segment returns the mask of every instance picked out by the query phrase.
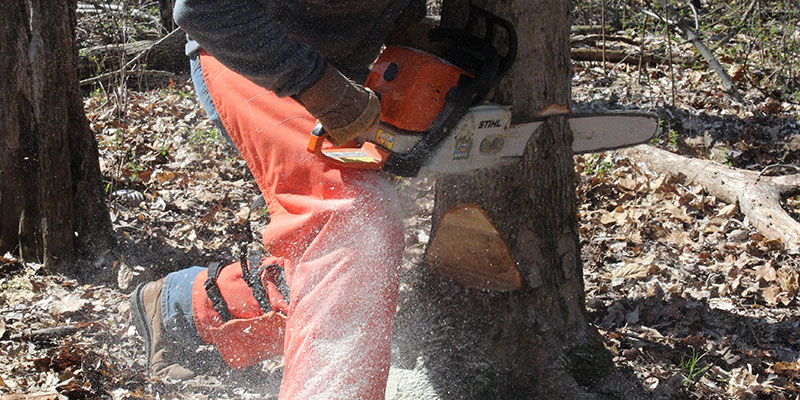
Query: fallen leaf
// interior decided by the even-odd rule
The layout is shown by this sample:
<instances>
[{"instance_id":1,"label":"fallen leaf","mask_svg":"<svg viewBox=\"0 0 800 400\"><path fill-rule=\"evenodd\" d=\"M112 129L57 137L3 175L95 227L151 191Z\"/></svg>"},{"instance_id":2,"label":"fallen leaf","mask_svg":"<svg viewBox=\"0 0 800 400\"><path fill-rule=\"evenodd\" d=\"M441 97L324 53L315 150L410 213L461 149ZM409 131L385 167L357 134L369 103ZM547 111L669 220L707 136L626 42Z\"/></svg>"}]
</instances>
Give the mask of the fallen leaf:
<instances>
[{"instance_id":1,"label":"fallen leaf","mask_svg":"<svg viewBox=\"0 0 800 400\"><path fill-rule=\"evenodd\" d=\"M793 296L797 295L800 291L800 286L798 276L798 272L794 268L788 267L783 267L777 270L777 279L781 289L789 294L789 296Z\"/></svg>"},{"instance_id":2,"label":"fallen leaf","mask_svg":"<svg viewBox=\"0 0 800 400\"><path fill-rule=\"evenodd\" d=\"M761 242L761 246L765 247L770 251L779 251L783 249L783 245L780 239L773 239L769 240L765 240Z\"/></svg>"},{"instance_id":3,"label":"fallen leaf","mask_svg":"<svg viewBox=\"0 0 800 400\"><path fill-rule=\"evenodd\" d=\"M667 206L664 210L672 216L682 222L688 224L692 224L693 220L686 212L684 208L676 206Z\"/></svg>"},{"instance_id":4,"label":"fallen leaf","mask_svg":"<svg viewBox=\"0 0 800 400\"><path fill-rule=\"evenodd\" d=\"M733 82L738 82L742 81L745 77L746 69L747 69L745 65L735 65L730 69L729 74Z\"/></svg>"},{"instance_id":5,"label":"fallen leaf","mask_svg":"<svg viewBox=\"0 0 800 400\"><path fill-rule=\"evenodd\" d=\"M755 269L756 279L759 280L763 280L766 282L772 282L776 281L777 277L775 269L768 263L763 264Z\"/></svg>"},{"instance_id":6,"label":"fallen leaf","mask_svg":"<svg viewBox=\"0 0 800 400\"><path fill-rule=\"evenodd\" d=\"M791 377L795 377L800 376L800 362L796 361L792 362L776 362L774 366L774 370L776 374L787 375Z\"/></svg>"},{"instance_id":7,"label":"fallen leaf","mask_svg":"<svg viewBox=\"0 0 800 400\"><path fill-rule=\"evenodd\" d=\"M80 293L71 293L59 299L49 306L49 311L51 314L58 315L66 313L76 312L82 309L88 300L80 298Z\"/></svg>"},{"instance_id":8,"label":"fallen leaf","mask_svg":"<svg viewBox=\"0 0 800 400\"><path fill-rule=\"evenodd\" d=\"M771 286L766 288L761 291L762 296L767 303L772 306L777 305L778 301L778 296L780 292L780 288L776 286Z\"/></svg>"},{"instance_id":9,"label":"fallen leaf","mask_svg":"<svg viewBox=\"0 0 800 400\"><path fill-rule=\"evenodd\" d=\"M735 215L738 210L738 205L734 203L735 204L730 204L720 209L716 215L718 217L729 219Z\"/></svg>"},{"instance_id":10,"label":"fallen leaf","mask_svg":"<svg viewBox=\"0 0 800 400\"><path fill-rule=\"evenodd\" d=\"M713 298L709 300L709 307L713 309L724 311L731 311L735 309L735 305L730 298Z\"/></svg>"},{"instance_id":11,"label":"fallen leaf","mask_svg":"<svg viewBox=\"0 0 800 400\"><path fill-rule=\"evenodd\" d=\"M613 269L615 270L610 271L608 275L610 279L626 278L639 279L649 276L650 266L636 263L632 263Z\"/></svg>"},{"instance_id":12,"label":"fallen leaf","mask_svg":"<svg viewBox=\"0 0 800 400\"><path fill-rule=\"evenodd\" d=\"M637 183L636 180L629 178L623 178L619 180L618 185L621 188L628 191L635 191L637 187Z\"/></svg>"}]
</instances>

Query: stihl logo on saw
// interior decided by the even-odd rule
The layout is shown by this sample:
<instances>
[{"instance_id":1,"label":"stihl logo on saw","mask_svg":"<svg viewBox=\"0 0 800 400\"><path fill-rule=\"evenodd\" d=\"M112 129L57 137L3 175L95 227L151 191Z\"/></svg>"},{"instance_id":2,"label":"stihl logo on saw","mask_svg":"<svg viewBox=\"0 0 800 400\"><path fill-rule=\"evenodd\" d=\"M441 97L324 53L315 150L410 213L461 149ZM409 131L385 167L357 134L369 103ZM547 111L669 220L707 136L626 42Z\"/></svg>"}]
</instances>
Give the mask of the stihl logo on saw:
<instances>
[{"instance_id":1,"label":"stihl logo on saw","mask_svg":"<svg viewBox=\"0 0 800 400\"><path fill-rule=\"evenodd\" d=\"M501 126L501 122L498 118L498 120L485 120L480 122L478 126L478 129L494 128L498 128Z\"/></svg>"},{"instance_id":2,"label":"stihl logo on saw","mask_svg":"<svg viewBox=\"0 0 800 400\"><path fill-rule=\"evenodd\" d=\"M639 112L585 114L572 114L563 106L550 106L535 120L511 125L511 107L483 101L511 66L516 56L516 33L509 22L473 6L470 25L482 20L484 37L472 36L473 26L463 29L435 28L428 33L431 41L449 41L445 47L453 49L448 60L412 48L393 46L386 48L376 62L365 85L381 95L381 122L377 132L366 133L353 144L340 148L323 147L325 132L319 127L313 131L308 149L331 163L352 168L382 169L399 176L435 175L462 172L519 160L529 140L549 115L558 114L567 116L574 137L573 150L578 153L612 149L647 142L656 131L657 121L654 114ZM497 31L502 31L509 43L506 53L501 56L491 44ZM478 146L478 151L473 151L472 142Z\"/></svg>"}]
</instances>

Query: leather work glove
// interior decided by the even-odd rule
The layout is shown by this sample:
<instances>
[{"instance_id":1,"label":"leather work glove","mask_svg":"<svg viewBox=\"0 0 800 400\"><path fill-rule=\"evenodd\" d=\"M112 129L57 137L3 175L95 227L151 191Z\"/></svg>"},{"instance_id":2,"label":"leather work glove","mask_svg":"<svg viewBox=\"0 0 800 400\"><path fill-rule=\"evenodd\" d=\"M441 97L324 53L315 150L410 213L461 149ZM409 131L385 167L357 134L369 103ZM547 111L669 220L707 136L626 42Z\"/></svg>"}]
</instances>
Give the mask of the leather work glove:
<instances>
[{"instance_id":1,"label":"leather work glove","mask_svg":"<svg viewBox=\"0 0 800 400\"><path fill-rule=\"evenodd\" d=\"M329 135L329 139L335 146L340 146L362 134L375 131L380 119L380 101L373 91L349 80L335 68L329 64L318 82L298 95L299 101L312 115L318 119Z\"/></svg>"}]
</instances>

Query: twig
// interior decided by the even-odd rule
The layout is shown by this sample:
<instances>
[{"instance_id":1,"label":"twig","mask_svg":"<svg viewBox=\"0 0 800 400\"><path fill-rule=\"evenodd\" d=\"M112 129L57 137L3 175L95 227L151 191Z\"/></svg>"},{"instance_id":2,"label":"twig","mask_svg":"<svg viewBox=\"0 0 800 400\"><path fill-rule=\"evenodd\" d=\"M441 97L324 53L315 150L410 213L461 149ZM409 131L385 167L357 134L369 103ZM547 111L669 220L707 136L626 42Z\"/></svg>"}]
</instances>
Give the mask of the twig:
<instances>
[{"instance_id":1,"label":"twig","mask_svg":"<svg viewBox=\"0 0 800 400\"><path fill-rule=\"evenodd\" d=\"M155 70L143 70L137 71L125 69L121 69L119 70L106 73L90 78L80 81L80 86L82 86L113 77L122 73L126 76L133 75L144 75L161 76L173 78L177 76L175 73L167 71Z\"/></svg>"},{"instance_id":2,"label":"twig","mask_svg":"<svg viewBox=\"0 0 800 400\"><path fill-rule=\"evenodd\" d=\"M750 14L755 8L755 6L758 0L752 0L745 12L741 17L740 23L732 28L726 36L715 45L714 50L716 50L723 46L739 32L744 25Z\"/></svg>"},{"instance_id":3,"label":"twig","mask_svg":"<svg viewBox=\"0 0 800 400\"><path fill-rule=\"evenodd\" d=\"M606 71L606 20L605 15L606 17L606 11L605 0L601 0L601 25L603 29L601 33L602 39L602 46L603 60L602 60L604 75Z\"/></svg>"},{"instance_id":4,"label":"twig","mask_svg":"<svg viewBox=\"0 0 800 400\"><path fill-rule=\"evenodd\" d=\"M672 65L672 43L671 36L669 31L670 23L668 22L665 26L665 34L667 38L668 53L669 63L669 68L671 84L671 96L672 94L671 104L672 108L675 108L676 90L675 84L674 69ZM667 13L665 20L669 22L669 11L670 5L668 5L665 10L665 13Z\"/></svg>"},{"instance_id":5,"label":"twig","mask_svg":"<svg viewBox=\"0 0 800 400\"><path fill-rule=\"evenodd\" d=\"M91 14L95 15L110 12L130 13L130 15L136 18L160 25L160 21L155 17L147 13L135 9L127 10L120 6L115 4L102 4L96 3L94 4L78 4L76 11L80 14Z\"/></svg>"},{"instance_id":6,"label":"twig","mask_svg":"<svg viewBox=\"0 0 800 400\"><path fill-rule=\"evenodd\" d=\"M699 20L698 13L692 1L688 1L687 3L689 6L691 10L694 17L695 26L695 30L699 30L700 29L699 24Z\"/></svg>"},{"instance_id":7,"label":"twig","mask_svg":"<svg viewBox=\"0 0 800 400\"><path fill-rule=\"evenodd\" d=\"M145 55L153 48L167 40L180 31L180 28L176 28L168 34L153 43L144 50L139 53L125 64L119 70L106 73L90 78L85 79L80 81L79 85L82 86L111 77L118 74L125 75L129 75L128 68ZM159 71L160 73L164 73L164 71Z\"/></svg>"},{"instance_id":8,"label":"twig","mask_svg":"<svg viewBox=\"0 0 800 400\"><path fill-rule=\"evenodd\" d=\"M603 30L608 28L603 26L589 25L576 25L571 27L571 33L576 35L589 34L600 34Z\"/></svg>"},{"instance_id":9,"label":"twig","mask_svg":"<svg viewBox=\"0 0 800 400\"><path fill-rule=\"evenodd\" d=\"M728 73L725 70L710 50L700 39L696 32L695 32L688 26L686 21L679 21L678 27L682 30L685 36L692 42L695 47L719 77L727 94L728 94L736 101L745 107L746 104Z\"/></svg>"},{"instance_id":10,"label":"twig","mask_svg":"<svg viewBox=\"0 0 800 400\"><path fill-rule=\"evenodd\" d=\"M758 178L759 180L765 174L773 169L780 168L790 168L794 170L796 172L800 171L800 167L795 166L790 164L772 164L763 168L761 172L759 173Z\"/></svg>"},{"instance_id":11,"label":"twig","mask_svg":"<svg viewBox=\"0 0 800 400\"><path fill-rule=\"evenodd\" d=\"M41 342L57 338L68 336L73 334L87 327L92 323L85 323L83 324L59 326L34 330L10 336L10 339L15 340L29 340L35 342Z\"/></svg>"},{"instance_id":12,"label":"twig","mask_svg":"<svg viewBox=\"0 0 800 400\"><path fill-rule=\"evenodd\" d=\"M606 51L606 61L616 63L623 62L627 64L636 65L641 63L645 64L654 65L667 63L670 61L658 55L650 53L644 53L637 58L636 53L623 51L611 50ZM571 59L575 61L602 61L602 53L600 49L583 48L571 49ZM672 62L681 65L691 66L695 64L697 60L680 57L673 57Z\"/></svg>"},{"instance_id":13,"label":"twig","mask_svg":"<svg viewBox=\"0 0 800 400\"><path fill-rule=\"evenodd\" d=\"M667 6L667 15L663 18L641 7L636 7L647 15L650 15L670 25L676 26L687 39L692 42L695 47L712 69L719 77L722 82L725 92L738 103L746 107L747 105L733 82L731 78L713 54L713 52L700 40L699 36L688 24L685 20L673 20L679 16L673 6ZM757 115L761 114L756 108L751 111Z\"/></svg>"},{"instance_id":14,"label":"twig","mask_svg":"<svg viewBox=\"0 0 800 400\"><path fill-rule=\"evenodd\" d=\"M646 28L648 22L650 17L645 15L645 19L642 25L641 38L639 45L640 49L638 64L638 82L641 83L641 76L642 66L644 55L644 47Z\"/></svg>"}]
</instances>

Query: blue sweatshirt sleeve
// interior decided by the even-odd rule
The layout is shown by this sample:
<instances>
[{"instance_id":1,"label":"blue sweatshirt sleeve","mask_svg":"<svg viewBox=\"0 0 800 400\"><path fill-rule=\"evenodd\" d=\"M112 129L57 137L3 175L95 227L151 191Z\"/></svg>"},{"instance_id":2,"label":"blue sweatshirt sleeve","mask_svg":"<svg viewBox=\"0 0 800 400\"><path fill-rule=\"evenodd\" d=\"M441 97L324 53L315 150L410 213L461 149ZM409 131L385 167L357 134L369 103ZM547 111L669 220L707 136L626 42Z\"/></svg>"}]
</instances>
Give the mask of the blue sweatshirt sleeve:
<instances>
[{"instance_id":1,"label":"blue sweatshirt sleeve","mask_svg":"<svg viewBox=\"0 0 800 400\"><path fill-rule=\"evenodd\" d=\"M299 41L288 33L270 14L263 4L254 0L177 0L174 7L174 18L176 23L194 40L204 49L229 68L246 77L255 83L281 96L295 95L316 83L322 75L325 67L325 61L322 55L308 44Z\"/></svg>"}]
</instances>

